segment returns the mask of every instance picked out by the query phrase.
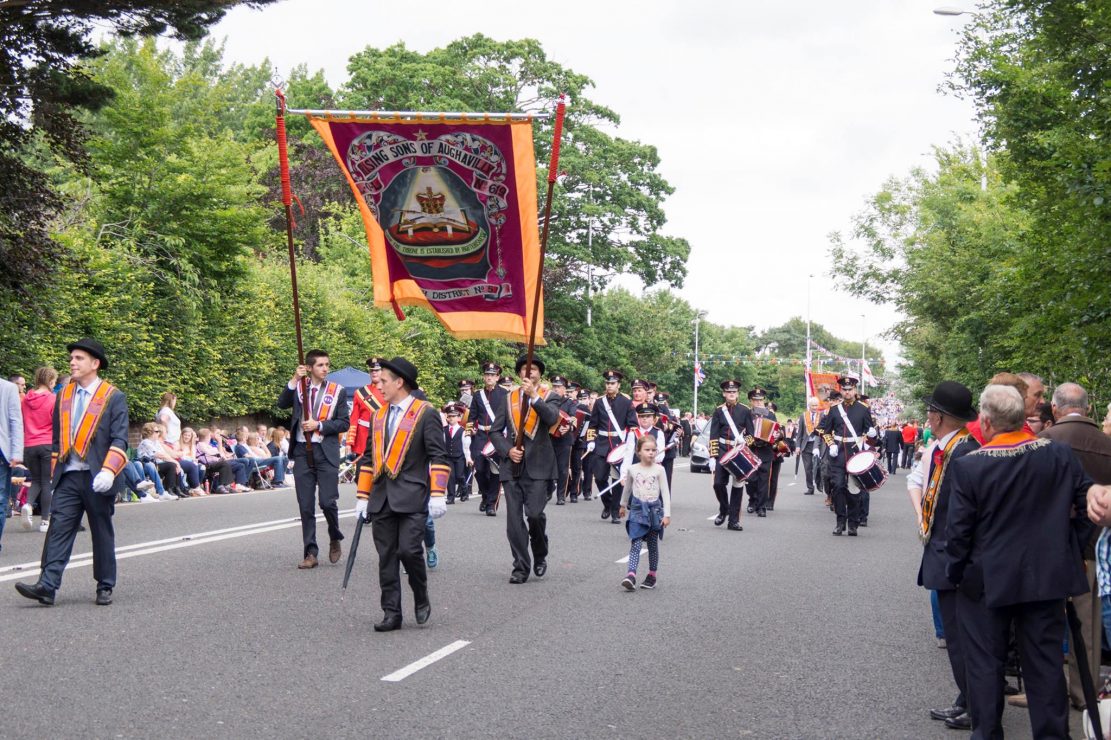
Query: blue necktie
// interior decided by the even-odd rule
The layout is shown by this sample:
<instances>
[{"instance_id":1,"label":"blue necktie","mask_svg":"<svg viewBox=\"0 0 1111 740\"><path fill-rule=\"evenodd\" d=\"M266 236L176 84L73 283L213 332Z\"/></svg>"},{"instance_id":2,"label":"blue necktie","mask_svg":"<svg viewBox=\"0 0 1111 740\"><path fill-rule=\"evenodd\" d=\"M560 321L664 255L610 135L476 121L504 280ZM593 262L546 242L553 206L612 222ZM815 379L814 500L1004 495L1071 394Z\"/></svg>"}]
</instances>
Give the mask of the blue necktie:
<instances>
[{"instance_id":1,"label":"blue necktie","mask_svg":"<svg viewBox=\"0 0 1111 740\"><path fill-rule=\"evenodd\" d=\"M389 409L387 417L386 434L384 448L388 449L395 431L395 423L396 413L399 409L399 407L395 405L391 405Z\"/></svg>"},{"instance_id":2,"label":"blue necktie","mask_svg":"<svg viewBox=\"0 0 1111 740\"><path fill-rule=\"evenodd\" d=\"M84 389L79 387L76 392L77 396L71 426L71 438L75 437L78 428L81 422L87 403L88 392Z\"/></svg>"}]
</instances>

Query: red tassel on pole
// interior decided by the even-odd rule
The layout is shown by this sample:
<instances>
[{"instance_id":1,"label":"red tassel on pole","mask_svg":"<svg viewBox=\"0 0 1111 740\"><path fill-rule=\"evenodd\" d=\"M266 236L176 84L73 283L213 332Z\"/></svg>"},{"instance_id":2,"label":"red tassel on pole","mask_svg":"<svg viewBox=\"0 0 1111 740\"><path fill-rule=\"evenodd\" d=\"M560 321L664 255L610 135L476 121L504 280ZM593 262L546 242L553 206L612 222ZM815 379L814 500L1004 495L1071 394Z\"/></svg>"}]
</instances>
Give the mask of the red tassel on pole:
<instances>
[{"instance_id":1,"label":"red tassel on pole","mask_svg":"<svg viewBox=\"0 0 1111 740\"><path fill-rule=\"evenodd\" d=\"M527 349L525 370L529 373L534 354L535 340L543 283L543 274L550 227L550 221L554 187L559 173L558 163L566 104L565 95L561 94L558 100L554 125L552 150L549 166L548 185L544 210L543 227L540 246L540 253L529 338ZM522 394L521 404L520 427L517 431L515 446L521 450L524 445L524 429L529 403L529 399ZM519 476L521 466L517 463L514 467L514 474Z\"/></svg>"},{"instance_id":2,"label":"red tassel on pole","mask_svg":"<svg viewBox=\"0 0 1111 740\"><path fill-rule=\"evenodd\" d=\"M296 339L299 365L304 365L304 355L299 303L299 294L296 269L296 259L293 234L292 193L290 179L285 121L286 98L280 89L276 89L276 132L279 155L280 175L282 194L282 202L285 210L288 253L289 257ZM310 417L310 411L308 407L309 391L309 380L306 375L301 382L302 420L307 421ZM313 453L310 436L305 434L306 461L310 466L314 466Z\"/></svg>"}]
</instances>

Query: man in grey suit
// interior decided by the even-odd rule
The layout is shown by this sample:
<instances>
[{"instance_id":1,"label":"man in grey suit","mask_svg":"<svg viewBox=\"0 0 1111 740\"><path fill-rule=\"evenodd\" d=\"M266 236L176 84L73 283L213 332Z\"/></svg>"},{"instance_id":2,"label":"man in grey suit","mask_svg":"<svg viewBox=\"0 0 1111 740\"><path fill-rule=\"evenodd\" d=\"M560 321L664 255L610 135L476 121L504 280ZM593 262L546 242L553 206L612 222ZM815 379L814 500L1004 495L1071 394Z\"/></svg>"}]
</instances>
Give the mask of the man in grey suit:
<instances>
[{"instance_id":1,"label":"man in grey suit","mask_svg":"<svg viewBox=\"0 0 1111 740\"><path fill-rule=\"evenodd\" d=\"M331 365L327 353L321 350L312 350L305 355L305 365L299 366L278 399L278 408L292 409L291 437L289 455L294 462L294 483L302 522L303 558L298 569L316 568L319 551L316 539L316 503L319 490L319 504L327 523L330 541L329 560L333 565L340 560L343 535L339 528L338 501L339 438L349 430L349 409L343 387L326 379ZM306 448L306 438L311 445L313 458L310 465ZM305 417L303 396L307 391L309 414ZM310 379L306 390L303 380L307 375Z\"/></svg>"},{"instance_id":2,"label":"man in grey suit","mask_svg":"<svg viewBox=\"0 0 1111 740\"><path fill-rule=\"evenodd\" d=\"M519 357L515 367L522 384L511 392L506 402L499 407L490 435L499 457L500 477L507 501L507 534L514 561L510 584L521 584L528 580L530 570L529 545L531 541L533 561L530 569L538 578L545 574L547 566L548 543L544 510L550 488L557 475L556 459L549 432L550 427L560 419L558 407L545 401L540 394L540 378L546 368L539 358L534 357L530 366L526 357ZM522 398L527 399L525 418L521 423ZM517 445L518 431L522 427L521 446Z\"/></svg>"},{"instance_id":3,"label":"man in grey suit","mask_svg":"<svg viewBox=\"0 0 1111 740\"><path fill-rule=\"evenodd\" d=\"M97 583L96 605L110 605L116 580L116 563L112 517L120 473L127 462L128 430L128 409L125 394L99 377L99 371L108 369L108 361L103 347L92 338L69 344L71 380L58 395L53 414L52 477L54 491L50 521L42 556L42 572L36 584L16 583L16 589L21 595L45 605L52 605L84 514L88 519L93 549L93 576Z\"/></svg>"},{"instance_id":4,"label":"man in grey suit","mask_svg":"<svg viewBox=\"0 0 1111 740\"><path fill-rule=\"evenodd\" d=\"M374 625L375 631L384 632L400 629L402 622L399 562L404 564L414 596L416 622L423 625L431 615L423 546L427 517L438 518L446 512L446 492L450 473L443 429L438 409L412 394L417 385L417 369L404 358L396 357L389 361L382 361L381 389L385 402L372 418L365 452L359 466L356 512L359 524L369 516L379 561L379 578L383 619Z\"/></svg>"}]
</instances>

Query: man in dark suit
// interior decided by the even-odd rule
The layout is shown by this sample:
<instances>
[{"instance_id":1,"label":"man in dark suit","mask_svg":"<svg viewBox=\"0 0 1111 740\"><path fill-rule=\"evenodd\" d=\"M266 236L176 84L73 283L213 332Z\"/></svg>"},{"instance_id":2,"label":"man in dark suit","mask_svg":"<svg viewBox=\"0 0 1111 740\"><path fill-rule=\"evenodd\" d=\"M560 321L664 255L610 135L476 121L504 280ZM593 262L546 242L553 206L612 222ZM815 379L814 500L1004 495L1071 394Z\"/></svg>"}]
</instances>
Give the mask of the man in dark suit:
<instances>
[{"instance_id":1,"label":"man in dark suit","mask_svg":"<svg viewBox=\"0 0 1111 740\"><path fill-rule=\"evenodd\" d=\"M889 475L894 475L898 468L899 457L902 445L902 436L897 425L891 423L883 434L882 442L883 452L887 460L887 466Z\"/></svg>"},{"instance_id":2,"label":"man in dark suit","mask_svg":"<svg viewBox=\"0 0 1111 740\"><path fill-rule=\"evenodd\" d=\"M970 390L958 382L942 381L924 401L927 408L926 422L938 441L926 465L925 479L920 487L908 485L909 492L914 497L920 537L924 546L917 585L936 591L946 642L946 647L958 693L951 707L929 710L930 718L944 722L952 729L968 729L972 726L968 713L965 674L965 662L956 610L956 587L945 575L945 550L948 539L947 520L953 483L948 471L953 463L979 447L978 443L965 427L965 423L977 417ZM889 450L891 457L897 457L902 437L894 427L895 443Z\"/></svg>"},{"instance_id":3,"label":"man in dark suit","mask_svg":"<svg viewBox=\"0 0 1111 740\"><path fill-rule=\"evenodd\" d=\"M680 425L682 432L680 446L680 455L684 457L690 457L693 438L693 433L692 414L688 412L683 415Z\"/></svg>"},{"instance_id":4,"label":"man in dark suit","mask_svg":"<svg viewBox=\"0 0 1111 740\"><path fill-rule=\"evenodd\" d=\"M414 597L416 623L424 624L430 615L426 565L422 551L427 517L439 518L447 511L446 492L450 475L443 428L437 409L425 401L414 397L411 392L417 387L417 369L404 358L397 357L383 362L381 388L386 404L374 414L358 481L356 512L359 525L369 516L379 560L379 576L383 620L373 626L376 632L398 630L402 623L399 563L404 564Z\"/></svg>"},{"instance_id":5,"label":"man in dark suit","mask_svg":"<svg viewBox=\"0 0 1111 740\"><path fill-rule=\"evenodd\" d=\"M548 429L559 420L558 407L544 400L539 393L540 378L545 368L544 363L535 356L529 365L526 357L519 357L515 366L522 384L511 391L506 402L499 411L491 431L491 438L498 450L501 483L505 493L507 506L507 535L514 560L510 583L519 584L527 581L530 569L529 544L532 550L531 570L538 578L545 574L547 566L548 543L544 510L551 484L556 478L556 459ZM526 406L522 422L522 403Z\"/></svg>"},{"instance_id":6,"label":"man in dark suit","mask_svg":"<svg viewBox=\"0 0 1111 740\"><path fill-rule=\"evenodd\" d=\"M116 493L120 484L119 474L127 462L128 428L127 402L124 393L99 377L99 371L108 369L108 360L101 343L87 338L69 345L71 381L59 393L53 412L52 477L54 492L50 521L42 556L41 575L35 584L16 583L16 589L22 595L46 605L52 605L84 514L88 518L93 549L93 576L97 583L96 605L110 605L116 580L116 564L112 518Z\"/></svg>"},{"instance_id":7,"label":"man in dark suit","mask_svg":"<svg viewBox=\"0 0 1111 740\"><path fill-rule=\"evenodd\" d=\"M819 436L816 430L821 417L818 398L812 396L808 398L807 409L799 418L796 440L798 453L802 457L801 461L804 471L806 486L805 495L813 495L815 488L815 458L814 451L819 441Z\"/></svg>"},{"instance_id":8,"label":"man in dark suit","mask_svg":"<svg viewBox=\"0 0 1111 740\"><path fill-rule=\"evenodd\" d=\"M1022 396L1012 386L988 385L980 397L980 426L986 445L956 461L948 471L954 482L949 502L946 554L946 578L958 587L957 614L960 625L973 737L1002 738L1004 671L1008 639L1012 626L1016 634L1026 684L1032 736L1067 738L1069 731L1068 700L1062 664L1062 637L1065 633L1065 598L1088 591L1080 549L1081 538L1089 533L1087 522L1074 515L1085 510L1086 496L1095 487L1068 446L1023 432L1025 405Z\"/></svg>"},{"instance_id":9,"label":"man in dark suit","mask_svg":"<svg viewBox=\"0 0 1111 740\"><path fill-rule=\"evenodd\" d=\"M305 365L299 366L278 399L278 408L292 409L292 432L289 449L290 459L294 461L294 482L302 522L303 558L298 569L316 568L319 551L316 539L316 503L319 490L319 505L325 516L330 539L329 560L333 565L340 559L342 551L340 542L344 537L339 527L338 502L339 437L347 433L350 425L349 410L343 387L326 379L331 365L327 353L321 350L312 350L305 355ZM310 465L306 441L312 446L312 461ZM308 396L308 414L304 414L306 392Z\"/></svg>"},{"instance_id":10,"label":"man in dark suit","mask_svg":"<svg viewBox=\"0 0 1111 740\"><path fill-rule=\"evenodd\" d=\"M1055 421L1054 425L1042 431L1038 436L1066 444L1072 449L1084 470L1094 482L1103 485L1111 484L1111 437L1103 433L1099 425L1088 415L1091 409L1086 390L1078 384L1069 382L1058 385L1052 396L1051 408ZM1091 537L1083 546L1086 574L1091 592L1072 598L1083 628L1093 684L1098 685L1103 630L1101 601L1096 586L1097 566L1095 548L1096 537ZM1085 705L1075 651L1069 650L1068 657L1070 702L1079 709Z\"/></svg>"}]
</instances>

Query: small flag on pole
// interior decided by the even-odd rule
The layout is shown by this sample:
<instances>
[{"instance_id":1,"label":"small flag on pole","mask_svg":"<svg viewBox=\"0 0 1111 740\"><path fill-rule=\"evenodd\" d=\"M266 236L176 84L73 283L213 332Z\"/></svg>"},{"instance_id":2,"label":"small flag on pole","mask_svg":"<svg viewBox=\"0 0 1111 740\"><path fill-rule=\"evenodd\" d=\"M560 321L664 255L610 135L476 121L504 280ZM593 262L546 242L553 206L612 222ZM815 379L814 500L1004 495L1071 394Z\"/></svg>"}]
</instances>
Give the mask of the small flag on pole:
<instances>
[{"instance_id":1,"label":"small flag on pole","mask_svg":"<svg viewBox=\"0 0 1111 740\"><path fill-rule=\"evenodd\" d=\"M873 375L867 362L865 361L862 366L862 378L864 382L871 386L876 386L877 382L875 376Z\"/></svg>"},{"instance_id":2,"label":"small flag on pole","mask_svg":"<svg viewBox=\"0 0 1111 740\"><path fill-rule=\"evenodd\" d=\"M706 380L706 375L703 370L700 362L696 361L694 368L694 375L696 387L700 387Z\"/></svg>"}]
</instances>

